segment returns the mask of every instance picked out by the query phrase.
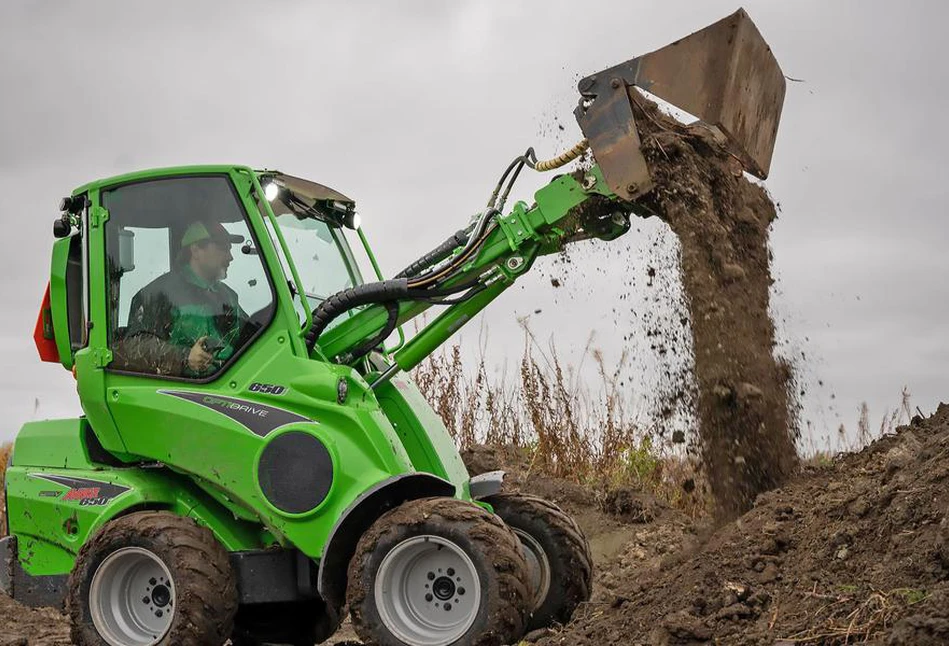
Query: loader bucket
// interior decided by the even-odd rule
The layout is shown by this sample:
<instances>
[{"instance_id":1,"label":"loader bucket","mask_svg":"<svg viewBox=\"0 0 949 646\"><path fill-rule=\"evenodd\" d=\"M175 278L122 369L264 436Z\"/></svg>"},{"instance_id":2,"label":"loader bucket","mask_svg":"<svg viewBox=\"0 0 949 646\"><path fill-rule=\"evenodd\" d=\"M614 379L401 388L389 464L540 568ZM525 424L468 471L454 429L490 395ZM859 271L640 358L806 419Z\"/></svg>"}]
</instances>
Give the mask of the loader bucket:
<instances>
[{"instance_id":1,"label":"loader bucket","mask_svg":"<svg viewBox=\"0 0 949 646\"><path fill-rule=\"evenodd\" d=\"M724 136L727 149L739 159L747 171L764 180L768 174L785 93L785 78L772 52L745 11L741 10L672 44L586 77L578 83L582 99L575 115L609 186L620 198L633 199L652 188L652 182L642 153L629 95L632 86L638 87L718 128Z\"/></svg>"}]
</instances>

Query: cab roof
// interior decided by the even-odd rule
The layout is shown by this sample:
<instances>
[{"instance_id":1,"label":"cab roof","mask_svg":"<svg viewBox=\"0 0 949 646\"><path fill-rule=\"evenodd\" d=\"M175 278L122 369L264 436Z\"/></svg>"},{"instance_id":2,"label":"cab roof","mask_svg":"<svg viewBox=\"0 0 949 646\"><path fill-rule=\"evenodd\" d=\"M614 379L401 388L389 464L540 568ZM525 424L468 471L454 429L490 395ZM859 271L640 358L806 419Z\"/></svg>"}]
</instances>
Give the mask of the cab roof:
<instances>
[{"instance_id":1,"label":"cab roof","mask_svg":"<svg viewBox=\"0 0 949 646\"><path fill-rule=\"evenodd\" d=\"M109 188L123 184L178 176L220 174L238 171L255 174L260 178L272 178L289 189L295 194L310 201L335 201L350 205L355 204L354 200L331 188L321 184L274 170L255 170L247 166L235 165L194 165L188 166L166 167L142 170L92 181L76 188L72 194L76 195L86 193L94 189Z\"/></svg>"}]
</instances>

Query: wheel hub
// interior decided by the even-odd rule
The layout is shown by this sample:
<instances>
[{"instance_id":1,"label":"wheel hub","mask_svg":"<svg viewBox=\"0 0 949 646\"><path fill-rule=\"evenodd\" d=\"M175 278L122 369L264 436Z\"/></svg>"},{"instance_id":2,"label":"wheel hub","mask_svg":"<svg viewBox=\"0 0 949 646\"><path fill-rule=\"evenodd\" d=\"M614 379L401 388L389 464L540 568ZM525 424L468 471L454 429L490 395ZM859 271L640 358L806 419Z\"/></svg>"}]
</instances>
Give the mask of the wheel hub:
<instances>
[{"instance_id":1,"label":"wheel hub","mask_svg":"<svg viewBox=\"0 0 949 646\"><path fill-rule=\"evenodd\" d=\"M389 631L402 642L416 646L446 646L455 642L465 635L476 619L480 609L481 585L477 569L467 552L454 542L440 536L424 535L407 539L390 550L383 559L375 578L374 597L381 620Z\"/></svg>"},{"instance_id":2,"label":"wheel hub","mask_svg":"<svg viewBox=\"0 0 949 646\"><path fill-rule=\"evenodd\" d=\"M105 642L111 646L152 646L160 642L170 627L174 617L175 591L169 570L158 556L146 549L138 547L128 547L117 550L104 559L93 575L89 592L89 610L95 628Z\"/></svg>"},{"instance_id":3,"label":"wheel hub","mask_svg":"<svg viewBox=\"0 0 949 646\"><path fill-rule=\"evenodd\" d=\"M158 584L152 591L151 598L153 604L159 608L163 608L168 605L171 599L171 594L169 588L162 584Z\"/></svg>"},{"instance_id":4,"label":"wheel hub","mask_svg":"<svg viewBox=\"0 0 949 646\"><path fill-rule=\"evenodd\" d=\"M454 596L456 589L454 582L446 576L442 576L435 580L434 584L432 586L433 594L439 599L444 601L450 599Z\"/></svg>"}]
</instances>

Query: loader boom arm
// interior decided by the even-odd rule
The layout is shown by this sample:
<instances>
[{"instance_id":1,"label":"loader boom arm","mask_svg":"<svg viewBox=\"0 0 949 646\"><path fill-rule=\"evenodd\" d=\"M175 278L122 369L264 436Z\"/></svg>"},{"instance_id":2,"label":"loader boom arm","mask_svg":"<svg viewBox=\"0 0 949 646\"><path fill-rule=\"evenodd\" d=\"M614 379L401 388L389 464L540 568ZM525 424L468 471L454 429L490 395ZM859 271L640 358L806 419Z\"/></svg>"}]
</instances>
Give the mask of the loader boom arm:
<instances>
[{"instance_id":1,"label":"loader boom arm","mask_svg":"<svg viewBox=\"0 0 949 646\"><path fill-rule=\"evenodd\" d=\"M764 179L768 173L785 92L785 79L771 50L744 9L733 14L667 46L587 76L579 82L580 103L574 114L586 138L571 150L553 160L539 162L530 149L507 169L487 206L492 220L486 230L480 228L486 217L478 221L477 228L460 232L412 265L397 278L337 294L334 303L323 303L314 313L315 324L307 332L308 349L318 345L324 357L347 364L364 355L399 325L417 316L444 297L468 290L394 355L396 365L389 370L410 370L528 270L538 256L560 250L569 241L586 237L615 238L628 230L631 214L648 215L636 201L655 186L642 150L633 107L640 95L637 86L702 119L720 137L723 148L742 163L744 169ZM537 171L552 170L576 157L589 146L596 164L589 169L558 177L536 193L534 206L517 203L508 214L500 214L495 198L512 169L517 168L501 198L502 205L518 172L525 164ZM329 321L342 312L377 303L331 330Z\"/></svg>"},{"instance_id":2,"label":"loader boom arm","mask_svg":"<svg viewBox=\"0 0 949 646\"><path fill-rule=\"evenodd\" d=\"M611 240L628 231L630 214L649 215L640 207L617 198L606 184L598 166L558 177L536 192L534 205L517 202L508 214L495 216L496 225L491 228L477 254L446 284L445 288L470 284L474 294L451 304L394 354L393 358L400 371L411 370L530 269L538 256L559 252L569 242L594 237ZM322 334L318 342L319 352L328 359L338 359L385 328L388 315L384 307L372 306ZM402 325L425 312L434 303L421 301L406 300L398 303L398 324Z\"/></svg>"}]
</instances>

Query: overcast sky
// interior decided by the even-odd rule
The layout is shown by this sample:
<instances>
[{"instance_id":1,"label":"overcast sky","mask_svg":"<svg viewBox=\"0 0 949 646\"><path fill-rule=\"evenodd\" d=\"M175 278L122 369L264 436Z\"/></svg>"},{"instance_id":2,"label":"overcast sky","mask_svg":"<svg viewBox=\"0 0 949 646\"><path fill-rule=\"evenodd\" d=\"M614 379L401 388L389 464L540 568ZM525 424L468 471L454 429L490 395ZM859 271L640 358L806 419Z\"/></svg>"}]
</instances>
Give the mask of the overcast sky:
<instances>
[{"instance_id":1,"label":"overcast sky","mask_svg":"<svg viewBox=\"0 0 949 646\"><path fill-rule=\"evenodd\" d=\"M533 144L541 157L555 155L581 137L571 113L579 77L664 45L736 10L736 0L584 2L178 2L4 2L0 6L0 213L6 232L0 257L0 407L4 412L0 440L12 438L24 420L78 413L72 377L59 366L39 362L30 336L48 274L52 224L59 198L87 180L154 166L223 162L271 167L326 183L357 200L365 228L386 273L393 273L464 224L482 205L509 159ZM949 319L947 191L947 87L945 27L948 10L944 2L747 1L744 5L775 53L785 73L804 82L789 85L768 187L782 208L772 236L776 282L773 306L789 353L805 356L806 414L817 434L855 423L860 402L867 401L875 421L897 403L904 384L925 413L949 397L947 326ZM607 261L597 248L578 250L564 289L551 289L548 271L529 276L486 313L490 361L516 360L521 338L515 318L526 316L539 339L554 338L565 361L577 363L591 334L610 362L631 348L631 374L649 375L642 328L626 309L651 307L645 280L646 256L669 250L669 237L649 221L615 246ZM517 197L527 199L544 180L534 175L520 183ZM648 391L646 376L629 388Z\"/></svg>"}]
</instances>

